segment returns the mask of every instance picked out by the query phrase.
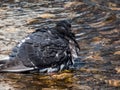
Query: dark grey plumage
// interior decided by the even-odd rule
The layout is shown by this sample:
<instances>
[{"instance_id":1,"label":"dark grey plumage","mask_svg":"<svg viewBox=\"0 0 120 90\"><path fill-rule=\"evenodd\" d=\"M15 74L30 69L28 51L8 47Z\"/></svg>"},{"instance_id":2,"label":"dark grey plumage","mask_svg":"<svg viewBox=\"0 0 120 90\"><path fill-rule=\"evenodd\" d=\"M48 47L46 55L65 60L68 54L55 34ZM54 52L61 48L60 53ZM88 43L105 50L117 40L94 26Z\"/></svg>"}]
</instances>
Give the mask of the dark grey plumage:
<instances>
[{"instance_id":1,"label":"dark grey plumage","mask_svg":"<svg viewBox=\"0 0 120 90\"><path fill-rule=\"evenodd\" d=\"M74 38L74 34L71 31L71 24L67 21L64 20L57 23L55 28L49 28L37 29L36 31L29 35L24 39L14 48L10 56L10 60L8 60L1 65L0 68L1 68L0 72L21 72L35 70L50 72L54 71L58 71L62 69L66 69L71 65L73 64L71 50L69 46L69 42L70 40L74 41L78 48L80 47L78 45Z\"/></svg>"}]
</instances>

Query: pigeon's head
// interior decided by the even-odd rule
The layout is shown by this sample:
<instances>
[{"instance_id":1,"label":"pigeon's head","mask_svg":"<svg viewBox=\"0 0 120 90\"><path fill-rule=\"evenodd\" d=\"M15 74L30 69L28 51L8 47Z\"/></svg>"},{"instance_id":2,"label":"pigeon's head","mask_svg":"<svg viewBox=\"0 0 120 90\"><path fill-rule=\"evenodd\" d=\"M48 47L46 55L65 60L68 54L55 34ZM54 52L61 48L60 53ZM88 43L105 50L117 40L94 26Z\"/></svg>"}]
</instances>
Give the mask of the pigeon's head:
<instances>
[{"instance_id":1,"label":"pigeon's head","mask_svg":"<svg viewBox=\"0 0 120 90\"><path fill-rule=\"evenodd\" d=\"M74 41L76 47L80 50L80 48L76 40L75 41L75 37L74 33L72 33L71 27L71 23L70 22L66 20L61 20L63 21L59 21L56 25L56 29L58 33L65 37L68 37L68 39Z\"/></svg>"},{"instance_id":2,"label":"pigeon's head","mask_svg":"<svg viewBox=\"0 0 120 90\"><path fill-rule=\"evenodd\" d=\"M66 20L62 20L62 21L57 22L56 26L56 30L61 34L66 36L71 33L71 26L70 22Z\"/></svg>"}]
</instances>

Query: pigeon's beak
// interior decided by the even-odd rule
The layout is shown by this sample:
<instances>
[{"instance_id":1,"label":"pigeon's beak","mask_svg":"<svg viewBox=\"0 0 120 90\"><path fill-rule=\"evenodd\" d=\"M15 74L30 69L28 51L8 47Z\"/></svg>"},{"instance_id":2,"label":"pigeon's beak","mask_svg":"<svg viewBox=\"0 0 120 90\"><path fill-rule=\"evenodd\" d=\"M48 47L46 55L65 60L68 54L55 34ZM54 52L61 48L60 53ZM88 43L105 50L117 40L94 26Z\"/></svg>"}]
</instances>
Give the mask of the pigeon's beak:
<instances>
[{"instance_id":1,"label":"pigeon's beak","mask_svg":"<svg viewBox=\"0 0 120 90\"><path fill-rule=\"evenodd\" d=\"M71 32L71 34L70 32L68 37L74 42L74 43L76 47L80 50L80 48L78 42L76 41L74 33Z\"/></svg>"}]
</instances>

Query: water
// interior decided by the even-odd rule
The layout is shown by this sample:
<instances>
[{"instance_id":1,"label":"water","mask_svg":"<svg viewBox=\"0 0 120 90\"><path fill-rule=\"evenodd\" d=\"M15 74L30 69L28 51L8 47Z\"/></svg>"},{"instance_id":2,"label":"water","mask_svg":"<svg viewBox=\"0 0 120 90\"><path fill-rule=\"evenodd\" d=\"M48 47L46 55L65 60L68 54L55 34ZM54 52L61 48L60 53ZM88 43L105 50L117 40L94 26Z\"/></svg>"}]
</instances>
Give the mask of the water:
<instances>
[{"instance_id":1,"label":"water","mask_svg":"<svg viewBox=\"0 0 120 90\"><path fill-rule=\"evenodd\" d=\"M1 73L0 78L0 90L10 90L8 89L15 90L94 90L92 89L99 90L120 90L120 75L119 77L120 71L120 62L119 64L120 56L120 0L110 0L106 1L102 0L97 1L93 0L84 0L84 2L68 0L34 0L34 2L31 0L26 0L19 2L19 0L14 1L12 0L1 0L0 6L0 57L3 58L7 56L11 51L12 48L23 38L28 34L34 31L35 29L40 28L47 26L52 27L54 26L56 21L67 19L72 21L72 30L76 35L76 39L79 43L81 50L79 53L81 60L87 63L85 66L75 71L66 71L56 74L47 75L37 74L39 73L29 74Z\"/></svg>"}]
</instances>

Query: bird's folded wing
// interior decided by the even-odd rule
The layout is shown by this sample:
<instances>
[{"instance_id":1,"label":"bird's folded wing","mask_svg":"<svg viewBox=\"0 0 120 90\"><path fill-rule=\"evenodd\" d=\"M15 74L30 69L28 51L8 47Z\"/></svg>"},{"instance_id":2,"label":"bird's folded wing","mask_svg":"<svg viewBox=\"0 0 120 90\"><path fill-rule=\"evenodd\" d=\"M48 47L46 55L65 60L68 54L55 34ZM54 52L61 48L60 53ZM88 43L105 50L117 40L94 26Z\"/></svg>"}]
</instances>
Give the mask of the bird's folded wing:
<instances>
[{"instance_id":1,"label":"bird's folded wing","mask_svg":"<svg viewBox=\"0 0 120 90\"><path fill-rule=\"evenodd\" d=\"M9 60L6 61L5 59L4 64L0 64L0 72L22 72L31 71L35 69L33 68L27 67L22 64L21 62L11 60L7 61ZM2 60L2 62L3 62L3 61Z\"/></svg>"}]
</instances>

